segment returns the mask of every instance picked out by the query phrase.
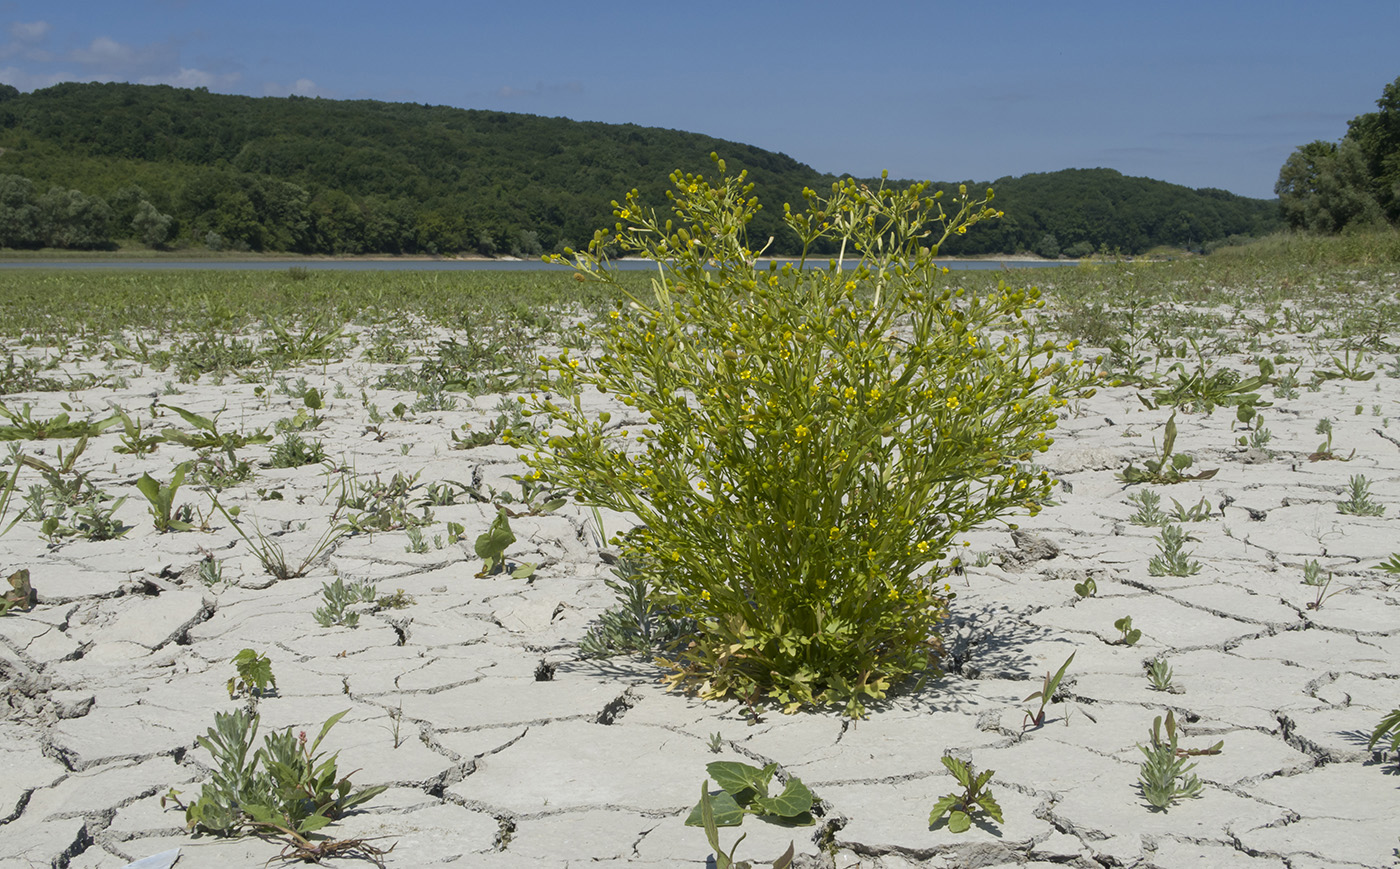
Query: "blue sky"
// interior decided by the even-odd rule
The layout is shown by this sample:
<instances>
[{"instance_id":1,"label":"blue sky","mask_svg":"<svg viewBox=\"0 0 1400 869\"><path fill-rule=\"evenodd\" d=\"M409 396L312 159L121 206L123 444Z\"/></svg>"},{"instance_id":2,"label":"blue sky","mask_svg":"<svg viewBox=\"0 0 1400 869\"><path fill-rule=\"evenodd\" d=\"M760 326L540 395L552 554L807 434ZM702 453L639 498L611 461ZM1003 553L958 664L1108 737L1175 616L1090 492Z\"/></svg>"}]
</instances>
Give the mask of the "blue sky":
<instances>
[{"instance_id":1,"label":"blue sky","mask_svg":"<svg viewBox=\"0 0 1400 869\"><path fill-rule=\"evenodd\" d=\"M62 81L124 81L206 87L215 92L268 96L302 95L427 103L683 129L783 152L824 172L950 181L1099 166L1187 185L1270 198L1279 166L1300 143L1342 137L1347 120L1374 107L1384 85L1400 75L1400 0L1249 0L965 2L764 2L552 2L248 0L0 0L0 80L27 91Z\"/></svg>"}]
</instances>

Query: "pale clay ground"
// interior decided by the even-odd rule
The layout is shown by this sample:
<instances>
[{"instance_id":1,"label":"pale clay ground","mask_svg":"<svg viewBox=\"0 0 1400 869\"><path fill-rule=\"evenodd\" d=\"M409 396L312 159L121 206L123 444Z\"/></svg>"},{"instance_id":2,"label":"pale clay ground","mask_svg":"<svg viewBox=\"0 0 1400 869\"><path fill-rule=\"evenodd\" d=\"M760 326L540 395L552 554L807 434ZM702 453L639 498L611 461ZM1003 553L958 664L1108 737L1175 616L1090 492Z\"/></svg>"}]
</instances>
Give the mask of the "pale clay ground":
<instances>
[{"instance_id":1,"label":"pale clay ground","mask_svg":"<svg viewBox=\"0 0 1400 869\"><path fill-rule=\"evenodd\" d=\"M1127 523L1129 489L1114 474L1152 451L1168 412L1145 410L1129 388L1109 389L1069 409L1043 464L1068 485L1038 518L1013 520L1040 538L1014 538L1001 526L970 535L971 550L1000 556L954 580L958 596L947 634L954 672L851 723L833 713L767 714L751 725L736 703L705 702L661 690L654 666L633 659L579 660L575 643L612 597L585 507L514 521L513 561L538 563L533 579L481 578L471 544L495 513L482 503L435 507L429 541L452 520L466 525L464 543L409 555L403 531L345 539L304 578L273 582L221 516L211 532L156 534L133 482L146 470L163 481L192 451L169 443L148 459L115 454L120 427L93 439L79 463L103 489L130 496L118 514L135 527L124 540L48 546L27 521L0 540L0 569L29 568L40 605L0 619L0 866L110 867L178 847L181 867L262 867L279 844L186 835L180 812L159 805L170 786L195 795L209 756L194 744L218 711L236 708L225 690L234 654L248 646L272 658L278 691L260 704L264 728L316 728L333 712L350 710L326 741L358 785L390 784L388 791L326 832L379 838L391 867L703 866L709 853L702 830L681 824L713 759L775 762L817 792L822 809L816 827L784 829L754 819L721 833L726 848L745 832L738 857L769 861L795 840L800 865L894 869L913 866L1378 867L1394 865L1400 797L1395 761L1365 748L1372 727L1400 701L1400 595L1374 566L1400 548L1400 381L1379 372L1371 382L1333 381L1264 410L1272 457L1236 447L1232 409L1178 416L1178 449L1220 474L1208 481L1156 487L1166 508L1209 500L1213 518L1188 525L1201 572L1189 578L1148 576L1154 531ZM523 466L508 446L450 450L449 432L495 419L496 395L384 424L382 443L367 433L358 388L384 368L352 361L282 373L328 391L341 382L355 398L331 399L324 426L306 435L360 475L423 471L420 484L452 479L510 488ZM322 466L259 472L226 497L298 555L321 532L334 504ZM1166 709L1175 709L1188 749L1224 741L1223 754L1198 758L1203 797L1151 812L1136 788L1141 744ZM954 785L938 758L947 751L990 769L1006 821L957 835L928 825L929 808ZM249 384L205 381L159 400L208 414L228 405L219 424L246 431L294 414L297 403L282 394L265 403ZM3 397L9 407L31 400L36 417L56 415L63 400L100 419L109 402L144 411L172 376L117 362L127 387ZM337 575L412 594L413 606L365 615L356 629L317 625L321 586ZM1023 732L1024 698L1073 651L1075 659L1044 727ZM1342 516L1335 506L1352 474L1366 474L1384 517ZM1335 573L1335 595L1313 611L1302 565L1314 557ZM1309 462L1320 417L1335 419L1335 450L1352 461ZM1167 655L1180 693L1149 691L1144 662ZM205 549L222 560L225 583L206 589L195 576ZM1144 633L1135 647L1111 644L1124 614ZM415 396L369 389L381 410ZM207 508L207 496L187 486L176 501ZM1072 585L1092 576L1098 595L1079 600ZM1295 339L1304 381L1317 360ZM25 444L51 462L57 441ZM284 501L260 501L255 488L279 489ZM608 533L623 529L624 517L608 516ZM243 451L264 462L271 445ZM390 712L402 709L398 746ZM168 410L158 425L183 425Z\"/></svg>"}]
</instances>

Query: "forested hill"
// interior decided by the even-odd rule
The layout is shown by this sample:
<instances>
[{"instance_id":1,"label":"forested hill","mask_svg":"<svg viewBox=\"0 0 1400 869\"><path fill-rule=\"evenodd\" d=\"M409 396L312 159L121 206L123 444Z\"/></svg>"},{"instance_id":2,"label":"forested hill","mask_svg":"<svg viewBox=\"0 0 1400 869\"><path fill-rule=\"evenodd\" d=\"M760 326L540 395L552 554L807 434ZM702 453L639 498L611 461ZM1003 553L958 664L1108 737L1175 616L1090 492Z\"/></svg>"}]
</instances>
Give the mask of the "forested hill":
<instances>
[{"instance_id":1,"label":"forested hill","mask_svg":"<svg viewBox=\"0 0 1400 869\"><path fill-rule=\"evenodd\" d=\"M156 247L189 245L309 253L478 253L530 255L585 244L595 229L611 222L610 202L635 186L650 200L661 204L671 170L709 172L711 151L721 154L732 168L747 168L767 208L750 228L755 239L778 235L776 251L788 248L778 223L782 202L799 203L803 186L825 189L833 179L785 155L698 134L653 128L404 103L231 96L165 86L66 83L24 94L0 84L0 246L102 248L129 238ZM995 181L997 204L1008 216L960 240L962 253L1003 252L1079 253L1103 249L1139 252L1157 244L1197 245L1234 234L1259 235L1277 224L1277 203L1124 176L1110 170L1071 170Z\"/></svg>"}]
</instances>

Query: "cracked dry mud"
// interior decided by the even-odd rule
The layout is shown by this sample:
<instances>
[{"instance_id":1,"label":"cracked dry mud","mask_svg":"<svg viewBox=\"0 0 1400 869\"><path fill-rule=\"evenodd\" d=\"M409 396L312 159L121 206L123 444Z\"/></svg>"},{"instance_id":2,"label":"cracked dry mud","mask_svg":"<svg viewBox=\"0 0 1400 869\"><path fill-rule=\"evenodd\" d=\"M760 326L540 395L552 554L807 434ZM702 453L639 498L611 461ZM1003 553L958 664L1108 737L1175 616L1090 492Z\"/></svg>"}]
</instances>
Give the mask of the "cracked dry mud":
<instances>
[{"instance_id":1,"label":"cracked dry mud","mask_svg":"<svg viewBox=\"0 0 1400 869\"><path fill-rule=\"evenodd\" d=\"M515 519L511 559L539 565L533 579L481 578L470 544L495 514L479 502L435 507L429 540L450 520L466 526L464 541L412 555L403 531L343 538L303 578L273 581L224 520L207 532L156 534L133 484L144 470L163 480L191 451L167 443L150 459L112 454L116 431L92 438L81 464L105 490L132 495L117 514L135 527L124 540L47 546L27 521L0 540L0 567L30 569L38 607L0 619L0 866L112 867L179 846L184 866L261 867L281 846L254 838L191 837L159 797L171 787L196 792L210 759L194 741L231 702L225 689L234 653L250 647L271 657L278 690L260 704L264 728L314 728L336 711L350 710L326 740L359 785L388 784L389 790L325 832L394 844L390 867L704 866L704 832L681 824L712 759L776 762L820 797L818 826L785 830L754 820L721 833L726 847L745 832L739 857L770 860L795 840L799 865L847 867L1377 867L1393 865L1400 792L1393 761L1366 750L1370 729L1400 701L1400 596L1373 567L1399 548L1400 482L1400 381L1379 374L1373 383L1333 382L1264 410L1273 455L1234 446L1231 411L1178 416L1177 448L1220 474L1208 481L1152 488L1189 506L1206 497L1214 515L1189 527L1200 572L1186 578L1149 576L1154 530L1128 524L1127 488L1113 474L1150 453L1168 413L1143 409L1130 389L1107 389L1067 411L1044 465L1066 484L1052 505L1014 536L998 526L970 535L971 550L1000 556L953 579L958 595L948 632L948 675L898 695L857 723L826 712L749 719L741 706L665 693L644 660L580 660L575 647L590 621L614 600L583 507ZM507 488L523 467L508 446L452 450L448 432L494 420L495 395L381 425L382 442L366 431L361 401L334 398L318 431L333 462L362 476L422 471L421 484L453 479ZM223 494L296 555L312 545L329 520L334 473L316 467L258 471L256 479ZM1164 813L1149 810L1136 788L1140 744L1166 709L1174 709L1188 749L1224 740L1223 754L1198 758L1205 793ZM954 787L938 758L947 751L996 771L992 786L1007 820L958 835L927 825L931 805ZM192 385L162 400L206 414L228 405L220 423L246 431L291 415L299 404L234 383ZM357 629L317 625L320 588L335 575L412 595L412 606L364 614ZM167 377L131 366L127 389L6 397L50 416L74 398L96 415L108 404L147 407ZM359 360L297 372L328 393L340 382L354 395L383 368ZM1042 728L1023 731L1027 696L1073 652L1075 659ZM1350 476L1365 473L1385 517L1343 516L1335 509ZM1335 444L1353 460L1309 462L1321 416L1335 418ZM1334 572L1336 594L1313 610L1314 589L1299 582L1309 558ZM1178 692L1150 691L1143 665L1159 655L1169 658ZM225 583L206 588L197 577L206 550L222 561ZM1135 647L1116 645L1115 620L1129 614L1144 636ZM370 389L369 398L383 408L414 396ZM176 500L207 508L207 497L190 486ZM1098 594L1080 600L1072 585L1094 578ZM52 459L52 441L25 445Z\"/></svg>"}]
</instances>

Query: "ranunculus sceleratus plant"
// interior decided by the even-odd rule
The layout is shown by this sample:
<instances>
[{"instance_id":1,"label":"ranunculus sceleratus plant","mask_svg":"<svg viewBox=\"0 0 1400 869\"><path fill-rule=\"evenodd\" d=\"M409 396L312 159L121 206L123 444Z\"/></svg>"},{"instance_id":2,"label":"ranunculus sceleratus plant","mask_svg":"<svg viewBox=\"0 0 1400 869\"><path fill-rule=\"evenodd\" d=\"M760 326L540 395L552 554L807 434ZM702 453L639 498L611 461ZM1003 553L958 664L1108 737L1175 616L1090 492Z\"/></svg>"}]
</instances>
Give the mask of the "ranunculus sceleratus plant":
<instances>
[{"instance_id":1,"label":"ranunculus sceleratus plant","mask_svg":"<svg viewBox=\"0 0 1400 869\"><path fill-rule=\"evenodd\" d=\"M937 669L940 627L953 596L943 579L958 535L1022 507L1034 514L1052 483L1028 461L1049 446L1059 406L1090 389L1091 373L1056 359L1057 347L1037 332L1038 291L1002 287L983 298L939 286L946 270L933 262L940 243L998 212L961 190L951 214L923 186L870 188L849 180L833 184L829 198L805 190L806 212L785 207L784 221L809 251L826 238L841 254L812 268L809 259L759 266L744 229L759 206L743 176L731 177L715 157L719 179L675 173L670 219L639 203L636 190L614 208L618 224L596 234L587 253L566 253L584 279L612 282L604 251L612 247L656 262L651 295L636 296L595 326L598 355L543 359L552 394L534 396L531 411L551 424L527 459L536 474L577 492L581 501L634 514L643 526L625 540L629 557L646 566L663 601L700 623L699 635L674 660L670 682L710 698L772 699L789 712L806 705L841 704L852 717L907 675ZM616 396L646 421L629 429L610 425L587 387Z\"/></svg>"}]
</instances>

